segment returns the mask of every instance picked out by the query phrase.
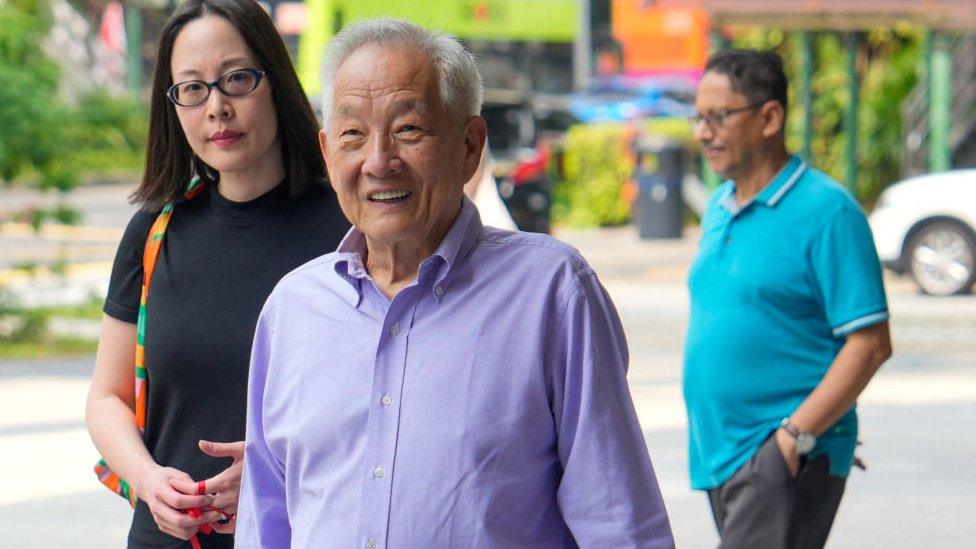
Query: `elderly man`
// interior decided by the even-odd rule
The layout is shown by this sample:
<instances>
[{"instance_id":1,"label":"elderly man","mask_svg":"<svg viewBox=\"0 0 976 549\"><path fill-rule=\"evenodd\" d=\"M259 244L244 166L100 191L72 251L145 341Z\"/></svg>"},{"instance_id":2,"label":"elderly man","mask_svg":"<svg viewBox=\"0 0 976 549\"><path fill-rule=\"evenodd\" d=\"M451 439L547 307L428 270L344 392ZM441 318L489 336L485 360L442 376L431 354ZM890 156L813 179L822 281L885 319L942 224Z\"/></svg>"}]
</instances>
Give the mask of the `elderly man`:
<instances>
[{"instance_id":1,"label":"elderly man","mask_svg":"<svg viewBox=\"0 0 976 549\"><path fill-rule=\"evenodd\" d=\"M440 547L672 547L668 519L625 380L627 347L617 314L591 268L574 250L548 237L485 228L461 188L478 166L487 130L479 114L481 80L471 56L455 40L398 20L358 22L342 31L331 44L325 99L326 126L319 141L342 208L354 226L336 251L303 266L283 278L268 300L258 323L251 365L245 467L236 542L239 547L435 548Z\"/></svg>"},{"instance_id":2,"label":"elderly man","mask_svg":"<svg viewBox=\"0 0 976 549\"><path fill-rule=\"evenodd\" d=\"M787 85L780 58L773 52L736 50L717 53L708 62L696 98L695 135L712 170L728 180L715 191L703 219L700 251L690 271L691 316L687 339L684 385L689 423L691 481L694 488L707 490L723 548L822 547L826 540L853 461L858 429L855 400L890 353L888 314L878 258L865 217L853 197L826 175L787 153L784 137Z\"/></svg>"}]
</instances>

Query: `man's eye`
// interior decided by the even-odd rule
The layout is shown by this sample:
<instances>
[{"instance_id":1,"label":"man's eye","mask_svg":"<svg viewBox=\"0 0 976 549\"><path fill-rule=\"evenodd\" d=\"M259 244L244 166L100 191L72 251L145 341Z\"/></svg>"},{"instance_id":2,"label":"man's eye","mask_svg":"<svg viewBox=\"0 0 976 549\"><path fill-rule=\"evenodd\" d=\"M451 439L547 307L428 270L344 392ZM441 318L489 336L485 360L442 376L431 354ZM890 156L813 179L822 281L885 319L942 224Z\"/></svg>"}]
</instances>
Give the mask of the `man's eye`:
<instances>
[{"instance_id":1,"label":"man's eye","mask_svg":"<svg viewBox=\"0 0 976 549\"><path fill-rule=\"evenodd\" d=\"M343 130L340 134L340 137L357 137L361 135L361 131L354 129L345 129L347 130Z\"/></svg>"},{"instance_id":2,"label":"man's eye","mask_svg":"<svg viewBox=\"0 0 976 549\"><path fill-rule=\"evenodd\" d=\"M418 126L410 124L405 124L398 129L397 133L411 133L418 132L422 129Z\"/></svg>"}]
</instances>

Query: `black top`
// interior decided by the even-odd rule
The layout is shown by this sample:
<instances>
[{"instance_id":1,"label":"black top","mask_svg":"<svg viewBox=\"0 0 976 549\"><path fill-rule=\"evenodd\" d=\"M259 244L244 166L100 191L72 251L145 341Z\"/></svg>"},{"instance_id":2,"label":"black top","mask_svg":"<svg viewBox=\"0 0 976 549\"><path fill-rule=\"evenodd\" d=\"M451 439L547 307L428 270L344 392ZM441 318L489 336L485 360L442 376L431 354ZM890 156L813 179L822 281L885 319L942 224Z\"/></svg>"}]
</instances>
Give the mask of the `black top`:
<instances>
[{"instance_id":1,"label":"black top","mask_svg":"<svg viewBox=\"0 0 976 549\"><path fill-rule=\"evenodd\" d=\"M251 345L257 318L268 295L282 276L304 263L334 250L349 227L331 190L321 186L299 198L290 198L286 181L251 202L231 203L212 188L205 188L197 198L176 204L157 262L149 295L145 350L148 375L148 389L145 443L157 463L187 472L195 481L208 478L228 467L230 460L207 457L197 446L200 439L222 442L243 440L245 432L246 388ZM115 261L103 312L122 321L136 323L141 292L143 251L148 232L158 214L140 211L135 214L124 233ZM129 534L129 547L189 547L186 543L159 531L146 505L140 499ZM232 537L215 534L199 537L205 547L232 546Z\"/></svg>"}]
</instances>

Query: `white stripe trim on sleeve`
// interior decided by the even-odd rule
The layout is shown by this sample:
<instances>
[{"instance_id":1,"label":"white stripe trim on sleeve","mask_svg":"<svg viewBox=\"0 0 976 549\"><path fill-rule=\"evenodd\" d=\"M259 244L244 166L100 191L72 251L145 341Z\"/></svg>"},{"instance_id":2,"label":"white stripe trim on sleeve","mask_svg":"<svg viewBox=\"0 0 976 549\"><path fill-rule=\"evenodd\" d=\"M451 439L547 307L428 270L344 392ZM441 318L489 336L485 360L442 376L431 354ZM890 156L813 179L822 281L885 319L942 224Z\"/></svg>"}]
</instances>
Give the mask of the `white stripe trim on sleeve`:
<instances>
[{"instance_id":1,"label":"white stripe trim on sleeve","mask_svg":"<svg viewBox=\"0 0 976 549\"><path fill-rule=\"evenodd\" d=\"M848 322L832 330L833 335L837 337L849 334L862 328L888 320L889 316L888 310L871 314Z\"/></svg>"}]
</instances>

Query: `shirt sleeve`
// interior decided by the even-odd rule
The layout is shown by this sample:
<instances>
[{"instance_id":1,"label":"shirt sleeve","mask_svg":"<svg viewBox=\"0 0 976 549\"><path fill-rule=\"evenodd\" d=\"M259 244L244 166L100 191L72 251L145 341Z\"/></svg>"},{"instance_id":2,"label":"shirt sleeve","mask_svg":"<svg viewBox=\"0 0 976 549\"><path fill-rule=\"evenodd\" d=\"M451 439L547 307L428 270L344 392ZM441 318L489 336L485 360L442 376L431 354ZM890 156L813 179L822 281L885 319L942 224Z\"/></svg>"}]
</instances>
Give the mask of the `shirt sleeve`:
<instances>
[{"instance_id":1,"label":"shirt sleeve","mask_svg":"<svg viewBox=\"0 0 976 549\"><path fill-rule=\"evenodd\" d=\"M640 547L665 548L674 546L667 514L626 380L628 350L622 327L615 308L594 274L580 276L578 286L570 296L553 341L553 411L558 436L557 449L563 473L557 493L557 501L564 519L578 544L583 547Z\"/></svg>"},{"instance_id":2,"label":"shirt sleeve","mask_svg":"<svg viewBox=\"0 0 976 549\"><path fill-rule=\"evenodd\" d=\"M145 244L149 231L158 214L139 210L131 219L123 234L113 265L109 286L103 310L108 315L125 322L137 323L143 278L143 259Z\"/></svg>"},{"instance_id":3,"label":"shirt sleeve","mask_svg":"<svg viewBox=\"0 0 976 549\"><path fill-rule=\"evenodd\" d=\"M254 548L288 548L291 543L291 529L287 510L284 465L273 453L267 442L263 414L266 385L274 353L273 303L269 300L258 320L251 356L248 389L245 452L235 536L235 547Z\"/></svg>"},{"instance_id":4,"label":"shirt sleeve","mask_svg":"<svg viewBox=\"0 0 976 549\"><path fill-rule=\"evenodd\" d=\"M864 215L856 204L846 204L829 218L813 242L811 260L815 280L821 295L827 320L835 337L843 338L852 333L872 325L885 321L889 318L880 262L874 244L870 228Z\"/></svg>"}]
</instances>

